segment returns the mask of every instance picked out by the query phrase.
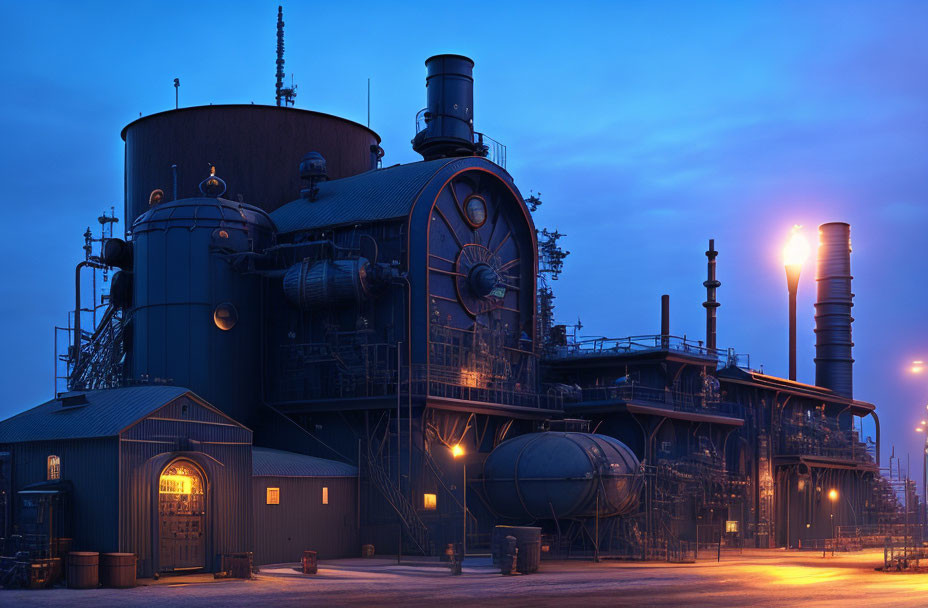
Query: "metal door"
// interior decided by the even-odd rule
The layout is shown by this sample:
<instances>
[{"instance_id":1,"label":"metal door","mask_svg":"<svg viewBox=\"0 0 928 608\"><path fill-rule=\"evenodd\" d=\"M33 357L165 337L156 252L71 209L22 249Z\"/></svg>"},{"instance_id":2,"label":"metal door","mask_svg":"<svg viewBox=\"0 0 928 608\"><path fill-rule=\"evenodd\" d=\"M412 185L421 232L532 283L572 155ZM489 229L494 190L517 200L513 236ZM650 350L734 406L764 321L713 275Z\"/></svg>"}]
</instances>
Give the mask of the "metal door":
<instances>
[{"instance_id":1,"label":"metal door","mask_svg":"<svg viewBox=\"0 0 928 608\"><path fill-rule=\"evenodd\" d=\"M206 548L205 544L206 504L206 486L203 473L192 462L181 460L173 463L163 470L159 480L159 571L165 571L201 568L205 566Z\"/></svg>"}]
</instances>

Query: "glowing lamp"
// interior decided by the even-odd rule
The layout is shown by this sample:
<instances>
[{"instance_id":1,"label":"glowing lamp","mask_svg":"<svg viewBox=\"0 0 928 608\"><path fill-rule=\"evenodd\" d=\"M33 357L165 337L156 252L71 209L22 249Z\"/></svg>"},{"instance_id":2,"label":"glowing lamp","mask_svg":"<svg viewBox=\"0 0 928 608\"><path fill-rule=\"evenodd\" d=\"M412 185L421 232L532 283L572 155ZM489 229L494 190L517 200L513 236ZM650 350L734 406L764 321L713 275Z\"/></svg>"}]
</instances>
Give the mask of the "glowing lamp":
<instances>
[{"instance_id":1,"label":"glowing lamp","mask_svg":"<svg viewBox=\"0 0 928 608\"><path fill-rule=\"evenodd\" d=\"M837 500L839 495L837 490L835 489L831 489L828 494L828 498L833 502Z\"/></svg>"},{"instance_id":2,"label":"glowing lamp","mask_svg":"<svg viewBox=\"0 0 928 608\"><path fill-rule=\"evenodd\" d=\"M916 360L912 362L910 369L911 373L918 374L922 373L925 367L923 360Z\"/></svg>"},{"instance_id":3,"label":"glowing lamp","mask_svg":"<svg viewBox=\"0 0 928 608\"><path fill-rule=\"evenodd\" d=\"M784 265L788 267L800 267L806 260L810 253L810 246L808 241L802 233L800 225L794 225L791 231L789 239L783 249L783 255Z\"/></svg>"},{"instance_id":4,"label":"glowing lamp","mask_svg":"<svg viewBox=\"0 0 928 608\"><path fill-rule=\"evenodd\" d=\"M915 430L917 432L924 432L924 430L923 426L918 426L920 427L916 427Z\"/></svg>"},{"instance_id":5,"label":"glowing lamp","mask_svg":"<svg viewBox=\"0 0 928 608\"><path fill-rule=\"evenodd\" d=\"M461 446L460 444L455 444L451 449L452 454L454 458L457 458L464 455L464 450Z\"/></svg>"}]
</instances>

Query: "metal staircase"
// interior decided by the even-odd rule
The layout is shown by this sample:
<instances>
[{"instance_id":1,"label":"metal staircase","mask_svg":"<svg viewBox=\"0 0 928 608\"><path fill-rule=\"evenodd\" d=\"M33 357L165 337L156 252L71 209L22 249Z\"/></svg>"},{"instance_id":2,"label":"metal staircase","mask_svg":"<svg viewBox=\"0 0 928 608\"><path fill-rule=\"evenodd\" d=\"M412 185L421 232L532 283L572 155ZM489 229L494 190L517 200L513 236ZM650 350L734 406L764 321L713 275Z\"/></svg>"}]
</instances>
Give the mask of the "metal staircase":
<instances>
[{"instance_id":1,"label":"metal staircase","mask_svg":"<svg viewBox=\"0 0 928 608\"><path fill-rule=\"evenodd\" d=\"M428 528L418 515L415 508L395 484L374 456L368 444L367 457L367 471L369 479L381 493L400 518L404 529L418 550L424 555L430 555L430 536Z\"/></svg>"},{"instance_id":2,"label":"metal staircase","mask_svg":"<svg viewBox=\"0 0 928 608\"><path fill-rule=\"evenodd\" d=\"M109 306L92 334L83 331L79 343L80 354L77 365L74 365L75 353L69 351L67 354L59 354L59 359L68 365L68 390L91 390L116 387L121 385L123 377L123 366L125 353L123 341L123 319L115 307Z\"/></svg>"}]
</instances>

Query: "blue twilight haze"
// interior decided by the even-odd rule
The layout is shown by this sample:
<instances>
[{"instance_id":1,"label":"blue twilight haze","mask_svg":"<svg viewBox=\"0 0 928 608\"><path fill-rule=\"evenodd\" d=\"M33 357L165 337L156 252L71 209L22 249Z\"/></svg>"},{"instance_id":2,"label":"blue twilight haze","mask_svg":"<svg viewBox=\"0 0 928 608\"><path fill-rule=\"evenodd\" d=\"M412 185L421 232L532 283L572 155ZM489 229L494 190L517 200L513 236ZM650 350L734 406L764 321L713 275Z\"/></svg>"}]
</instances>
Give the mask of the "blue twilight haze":
<instances>
[{"instance_id":1,"label":"blue twilight haze","mask_svg":"<svg viewBox=\"0 0 928 608\"><path fill-rule=\"evenodd\" d=\"M440 51L465 54L475 59L476 128L508 145L508 168L522 191L543 193L536 223L568 234L562 242L571 252L556 288L558 319L569 323L580 317L584 335L625 336L659 331L659 294L671 294L672 333L703 340L707 240L714 237L719 251L719 345L751 354L751 364L775 375L787 375L787 299L780 250L793 224L802 224L811 241L820 222L847 221L853 229L855 396L876 403L883 422L884 459L892 446L918 463L923 439L913 431L928 402L928 377L905 372L911 359L928 359L928 284L924 277L928 212L928 4L921 2L570 2L534 2L454 4L286 2L286 69L299 87L295 105L367 122L367 78L372 80L371 127L383 137L386 165L419 160L410 147L415 114L425 103L423 59ZM64 324L73 302L73 268L82 255L82 230L112 205L121 213L123 188L121 127L135 118L174 107L173 78L181 78L180 104L273 103L276 2L16 2L2 1L0 128L0 192L4 214L2 312L1 418L48 399L53 391L52 327ZM814 263L803 269L799 291L799 380L814 381Z\"/></svg>"}]
</instances>

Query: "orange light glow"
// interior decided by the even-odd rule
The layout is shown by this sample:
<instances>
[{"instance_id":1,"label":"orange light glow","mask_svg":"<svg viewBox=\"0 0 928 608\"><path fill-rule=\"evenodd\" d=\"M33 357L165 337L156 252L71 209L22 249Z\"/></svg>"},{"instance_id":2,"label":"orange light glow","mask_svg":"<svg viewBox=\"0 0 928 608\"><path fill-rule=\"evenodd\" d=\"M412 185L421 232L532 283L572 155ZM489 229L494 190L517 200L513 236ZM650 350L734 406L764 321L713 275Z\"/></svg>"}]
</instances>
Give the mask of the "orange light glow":
<instances>
[{"instance_id":1,"label":"orange light glow","mask_svg":"<svg viewBox=\"0 0 928 608\"><path fill-rule=\"evenodd\" d=\"M464 450L461 446L460 444L455 444L451 449L452 454L454 458L457 458L463 455L464 455Z\"/></svg>"},{"instance_id":2,"label":"orange light glow","mask_svg":"<svg viewBox=\"0 0 928 608\"><path fill-rule=\"evenodd\" d=\"M923 372L925 368L924 362L921 360L916 360L912 362L910 369L911 373L915 374L919 374Z\"/></svg>"},{"instance_id":3,"label":"orange light glow","mask_svg":"<svg viewBox=\"0 0 928 608\"><path fill-rule=\"evenodd\" d=\"M462 369L460 375L461 384L466 387L477 388L480 384L480 376L477 371Z\"/></svg>"},{"instance_id":4,"label":"orange light glow","mask_svg":"<svg viewBox=\"0 0 928 608\"><path fill-rule=\"evenodd\" d=\"M806 260L810 253L810 246L808 241L801 232L802 225L794 225L789 238L783 250L783 260L785 266L801 266Z\"/></svg>"},{"instance_id":5,"label":"orange light glow","mask_svg":"<svg viewBox=\"0 0 928 608\"><path fill-rule=\"evenodd\" d=\"M839 495L837 490L835 489L831 489L828 494L828 496L831 501L835 501L837 500Z\"/></svg>"}]
</instances>

